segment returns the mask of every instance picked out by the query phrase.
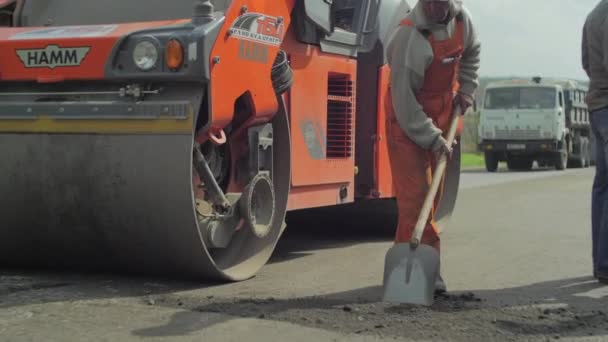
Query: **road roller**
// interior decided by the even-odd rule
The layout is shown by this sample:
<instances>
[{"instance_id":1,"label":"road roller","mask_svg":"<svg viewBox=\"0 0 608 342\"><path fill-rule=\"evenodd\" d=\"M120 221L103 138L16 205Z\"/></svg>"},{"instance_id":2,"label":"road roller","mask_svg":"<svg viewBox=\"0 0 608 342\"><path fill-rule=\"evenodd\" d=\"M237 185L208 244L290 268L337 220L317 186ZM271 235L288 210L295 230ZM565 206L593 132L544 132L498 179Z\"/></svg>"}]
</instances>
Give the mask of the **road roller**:
<instances>
[{"instance_id":1,"label":"road roller","mask_svg":"<svg viewBox=\"0 0 608 342\"><path fill-rule=\"evenodd\" d=\"M391 32L411 7L402 0L0 0L0 217L0 266L5 267L43 267L137 274L155 274L221 281L241 281L251 278L267 263L286 227L286 214L340 207L338 219L373 209L386 217L382 203L392 203L393 191L384 130L384 102L389 80L385 49ZM451 162L438 215L440 223L447 222L454 206L459 170L459 152Z\"/></svg>"}]
</instances>

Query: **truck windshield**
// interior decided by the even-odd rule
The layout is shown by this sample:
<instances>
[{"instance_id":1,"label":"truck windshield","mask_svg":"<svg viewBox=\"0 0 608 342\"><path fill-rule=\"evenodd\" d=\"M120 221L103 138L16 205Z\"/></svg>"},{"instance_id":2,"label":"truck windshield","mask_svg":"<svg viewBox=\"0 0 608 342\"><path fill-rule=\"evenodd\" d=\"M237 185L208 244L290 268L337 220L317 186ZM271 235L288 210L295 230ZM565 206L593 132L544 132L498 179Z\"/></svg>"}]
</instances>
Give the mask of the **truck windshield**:
<instances>
[{"instance_id":1,"label":"truck windshield","mask_svg":"<svg viewBox=\"0 0 608 342\"><path fill-rule=\"evenodd\" d=\"M484 104L484 108L489 109L551 109L556 107L556 99L557 91L555 88L531 87L510 87L508 88L502 88L488 89L486 93Z\"/></svg>"},{"instance_id":2,"label":"truck windshield","mask_svg":"<svg viewBox=\"0 0 608 342\"><path fill-rule=\"evenodd\" d=\"M170 1L164 0L25 0L21 17L21 21L24 26L53 26L76 25L91 25L163 20L186 19L192 17L195 0L174 0ZM228 6L231 0L211 0L216 11L224 11Z\"/></svg>"}]
</instances>

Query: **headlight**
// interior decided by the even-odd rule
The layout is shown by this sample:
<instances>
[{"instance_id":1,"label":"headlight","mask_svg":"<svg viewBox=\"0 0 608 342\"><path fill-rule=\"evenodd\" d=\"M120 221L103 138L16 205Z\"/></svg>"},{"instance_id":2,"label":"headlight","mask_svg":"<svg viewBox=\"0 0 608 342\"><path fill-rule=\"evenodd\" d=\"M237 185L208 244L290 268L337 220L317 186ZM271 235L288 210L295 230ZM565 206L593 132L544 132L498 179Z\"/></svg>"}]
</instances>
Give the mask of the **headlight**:
<instances>
[{"instance_id":1,"label":"headlight","mask_svg":"<svg viewBox=\"0 0 608 342\"><path fill-rule=\"evenodd\" d=\"M144 71L150 70L155 67L158 60L158 56L159 54L158 49L152 42L144 40L145 41L138 42L133 51L133 59L136 66L140 69Z\"/></svg>"}]
</instances>

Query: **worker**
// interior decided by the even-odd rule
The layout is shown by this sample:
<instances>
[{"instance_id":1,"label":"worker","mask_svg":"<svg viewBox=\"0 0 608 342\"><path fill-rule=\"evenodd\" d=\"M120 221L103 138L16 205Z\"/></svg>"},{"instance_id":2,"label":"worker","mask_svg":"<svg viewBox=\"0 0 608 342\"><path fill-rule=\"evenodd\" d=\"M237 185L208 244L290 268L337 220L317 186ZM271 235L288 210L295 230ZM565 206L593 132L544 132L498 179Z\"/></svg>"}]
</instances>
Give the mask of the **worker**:
<instances>
[{"instance_id":1,"label":"worker","mask_svg":"<svg viewBox=\"0 0 608 342\"><path fill-rule=\"evenodd\" d=\"M592 133L595 139L596 163L596 171L592 191L592 247L593 275L601 283L608 284L608 146L608 22L606 18L608 14L608 0L601 0L588 16L584 25L582 41L582 65L590 80L586 100L588 107Z\"/></svg>"},{"instance_id":2,"label":"worker","mask_svg":"<svg viewBox=\"0 0 608 342\"><path fill-rule=\"evenodd\" d=\"M387 55L390 68L390 85L385 104L387 113L386 130L388 149L393 180L398 206L398 224L394 243L409 243L425 198L431 184L433 171L440 153L447 153L451 159L453 146L449 146L446 137L452 118L452 111L455 105L461 106L463 115L474 103L473 95L478 85L478 73L481 46L469 14L460 0L419 0L415 6L400 23L391 36L387 49ZM440 252L440 239L434 216L441 194L440 189L420 242L431 246ZM446 292L445 283L440 273L435 284L436 293Z\"/></svg>"}]
</instances>

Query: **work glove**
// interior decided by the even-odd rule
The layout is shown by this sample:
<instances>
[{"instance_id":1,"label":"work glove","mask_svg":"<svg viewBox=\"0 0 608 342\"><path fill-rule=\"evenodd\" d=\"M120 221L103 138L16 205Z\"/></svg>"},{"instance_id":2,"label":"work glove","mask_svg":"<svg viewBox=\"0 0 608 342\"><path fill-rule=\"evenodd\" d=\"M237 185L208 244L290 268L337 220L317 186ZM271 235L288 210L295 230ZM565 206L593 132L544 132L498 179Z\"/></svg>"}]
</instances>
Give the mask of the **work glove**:
<instances>
[{"instance_id":1,"label":"work glove","mask_svg":"<svg viewBox=\"0 0 608 342\"><path fill-rule=\"evenodd\" d=\"M446 154L449 161L450 159L451 161L453 154L454 148L456 148L458 144L457 140L455 139L452 144L452 146L449 145L447 141L443 140L443 142L438 149L434 151L435 155L435 159L438 160L442 156L440 155Z\"/></svg>"},{"instance_id":2,"label":"work glove","mask_svg":"<svg viewBox=\"0 0 608 342\"><path fill-rule=\"evenodd\" d=\"M464 115L468 110L468 109L472 107L474 103L474 98L470 95L459 92L458 92L454 98L454 105L455 107L459 105L462 111L461 110L461 115Z\"/></svg>"}]
</instances>

